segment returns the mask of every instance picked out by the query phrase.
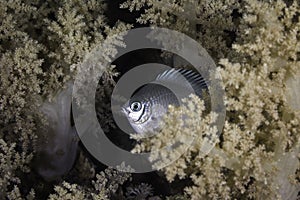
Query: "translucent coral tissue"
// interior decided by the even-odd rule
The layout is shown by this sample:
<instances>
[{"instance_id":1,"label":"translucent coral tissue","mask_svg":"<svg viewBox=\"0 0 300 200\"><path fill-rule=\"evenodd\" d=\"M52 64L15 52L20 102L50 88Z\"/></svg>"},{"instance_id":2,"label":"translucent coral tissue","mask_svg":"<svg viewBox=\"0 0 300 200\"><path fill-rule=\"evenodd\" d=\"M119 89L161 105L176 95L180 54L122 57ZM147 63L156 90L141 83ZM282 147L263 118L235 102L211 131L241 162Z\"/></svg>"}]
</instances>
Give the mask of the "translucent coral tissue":
<instances>
[{"instance_id":1,"label":"translucent coral tissue","mask_svg":"<svg viewBox=\"0 0 300 200\"><path fill-rule=\"evenodd\" d=\"M36 165L38 173L46 180L52 180L58 178L69 171L74 163L76 156L78 143L77 134L75 128L71 126L71 111L72 89L73 84L69 82L66 84L66 88L59 92L55 97L53 102L44 102L41 107L41 111L45 114L47 122L41 129L39 134L39 138L37 146L37 160Z\"/></svg>"}]
</instances>

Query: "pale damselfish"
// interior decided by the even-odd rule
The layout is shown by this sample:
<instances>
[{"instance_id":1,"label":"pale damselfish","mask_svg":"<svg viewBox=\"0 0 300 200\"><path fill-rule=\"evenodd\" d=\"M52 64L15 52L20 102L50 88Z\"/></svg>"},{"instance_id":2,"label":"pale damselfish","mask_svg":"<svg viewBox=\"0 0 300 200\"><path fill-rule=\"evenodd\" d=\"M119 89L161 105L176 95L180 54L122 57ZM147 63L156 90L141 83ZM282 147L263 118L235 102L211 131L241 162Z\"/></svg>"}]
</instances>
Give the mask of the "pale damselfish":
<instances>
[{"instance_id":1,"label":"pale damselfish","mask_svg":"<svg viewBox=\"0 0 300 200\"><path fill-rule=\"evenodd\" d=\"M189 94L193 93L205 100L205 105L209 106L209 99L207 98L208 90L207 83L201 75L191 70L183 69L171 69L165 71L157 76L156 79L138 89L125 104L122 108L122 112L124 113L133 129L139 134L149 133L159 131L160 129L162 117L167 113L169 105L179 106L182 98L188 97Z\"/></svg>"}]
</instances>

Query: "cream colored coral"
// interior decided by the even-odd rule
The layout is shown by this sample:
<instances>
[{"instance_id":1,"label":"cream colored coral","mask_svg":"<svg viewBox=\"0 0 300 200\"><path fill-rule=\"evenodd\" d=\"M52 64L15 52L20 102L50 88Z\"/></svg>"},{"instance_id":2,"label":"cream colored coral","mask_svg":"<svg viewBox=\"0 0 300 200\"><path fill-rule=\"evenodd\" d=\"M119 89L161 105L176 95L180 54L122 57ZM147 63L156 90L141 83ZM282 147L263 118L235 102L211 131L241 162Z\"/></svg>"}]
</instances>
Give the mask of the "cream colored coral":
<instances>
[{"instance_id":1,"label":"cream colored coral","mask_svg":"<svg viewBox=\"0 0 300 200\"><path fill-rule=\"evenodd\" d=\"M222 135L222 139L208 155L204 157L199 156L200 149L199 142L192 146L186 153L170 166L163 169L167 178L171 181L177 176L179 178L190 177L195 184L184 189L191 199L294 199L300 187L296 179L296 169L299 169L299 160L296 156L300 144L299 107L299 74L295 75L299 68L299 51L300 47L299 34L300 21L298 1L292 1L288 4L284 1L243 1L233 6L231 1L226 0L215 3L208 1L202 1L196 6L190 7L189 15L199 14L191 17L193 23L187 23L185 27L181 27L180 23L186 20L186 15L179 14L186 7L194 4L188 1L178 1L168 3L175 6L174 12L168 13L169 6L159 7L160 1L152 0L146 4L150 7L140 19L151 23L185 32L189 29L189 35L200 42L213 56L220 65L218 70L221 74L225 91L226 117L226 121ZM235 41L229 42L230 48L225 47L223 39L228 39L223 34L227 31L232 31ZM146 150L151 149L152 142L147 141L140 145ZM135 0L132 4L123 5L133 9L140 6ZM166 142L175 135L170 136L164 135L159 139ZM231 19L232 10L228 8L236 8L236 16ZM170 132L174 131L175 124L170 124ZM192 26L194 22L198 23L199 30ZM207 23L214 19L218 19L218 23ZM154 140L152 151L159 141ZM181 22L176 24L172 17ZM190 126L190 130L194 130L194 126ZM207 2L203 6L201 2ZM220 29L212 32L215 28ZM148 16L152 16L151 21Z\"/></svg>"}]
</instances>

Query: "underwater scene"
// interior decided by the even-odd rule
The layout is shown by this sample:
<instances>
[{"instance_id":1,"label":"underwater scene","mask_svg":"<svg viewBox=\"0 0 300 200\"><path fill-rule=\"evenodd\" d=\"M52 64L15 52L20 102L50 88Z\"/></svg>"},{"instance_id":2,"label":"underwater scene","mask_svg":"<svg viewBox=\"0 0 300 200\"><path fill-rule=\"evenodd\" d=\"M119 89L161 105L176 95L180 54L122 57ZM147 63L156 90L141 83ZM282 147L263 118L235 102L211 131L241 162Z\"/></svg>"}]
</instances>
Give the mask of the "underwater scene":
<instances>
[{"instance_id":1,"label":"underwater scene","mask_svg":"<svg viewBox=\"0 0 300 200\"><path fill-rule=\"evenodd\" d=\"M0 0L0 200L176 200L300 200L300 2L295 0L84 0Z\"/></svg>"}]
</instances>

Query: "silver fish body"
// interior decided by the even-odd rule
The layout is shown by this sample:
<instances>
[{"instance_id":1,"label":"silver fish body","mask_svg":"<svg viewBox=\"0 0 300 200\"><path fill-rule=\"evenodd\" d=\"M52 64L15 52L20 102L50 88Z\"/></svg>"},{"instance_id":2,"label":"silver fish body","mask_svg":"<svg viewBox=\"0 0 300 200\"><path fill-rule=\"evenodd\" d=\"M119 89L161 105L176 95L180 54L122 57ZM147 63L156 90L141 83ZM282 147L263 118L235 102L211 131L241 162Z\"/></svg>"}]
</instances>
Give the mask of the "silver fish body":
<instances>
[{"instance_id":1,"label":"silver fish body","mask_svg":"<svg viewBox=\"0 0 300 200\"><path fill-rule=\"evenodd\" d=\"M180 100L185 97L192 93L197 94L201 99L203 91L207 91L207 86L203 78L198 74L190 70L181 69L177 70L176 69L172 69L164 72L158 75L156 79L152 82L140 88L134 93L130 99L122 108L123 113L125 114L132 128L139 134L145 134L157 132L161 129L162 122L162 117L167 113L169 105L180 106Z\"/></svg>"}]
</instances>

